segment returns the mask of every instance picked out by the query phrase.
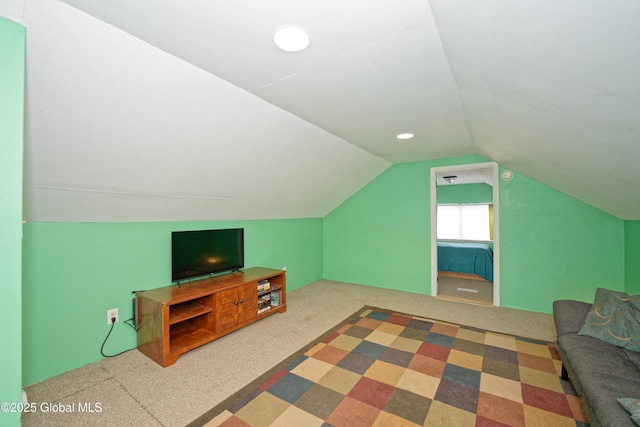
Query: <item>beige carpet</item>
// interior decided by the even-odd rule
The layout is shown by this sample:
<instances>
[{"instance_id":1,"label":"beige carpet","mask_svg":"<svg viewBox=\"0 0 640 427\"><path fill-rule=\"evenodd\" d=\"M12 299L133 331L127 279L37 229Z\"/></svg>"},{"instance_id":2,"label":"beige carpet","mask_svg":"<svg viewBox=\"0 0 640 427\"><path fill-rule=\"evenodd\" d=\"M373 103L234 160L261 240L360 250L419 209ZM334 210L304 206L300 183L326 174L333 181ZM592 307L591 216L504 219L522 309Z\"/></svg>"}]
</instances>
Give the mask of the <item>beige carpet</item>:
<instances>
[{"instance_id":1,"label":"beige carpet","mask_svg":"<svg viewBox=\"0 0 640 427\"><path fill-rule=\"evenodd\" d=\"M438 293L437 298L470 303L488 306L493 306L493 283L480 278L481 280L465 278L464 276L460 276L438 275Z\"/></svg>"},{"instance_id":2,"label":"beige carpet","mask_svg":"<svg viewBox=\"0 0 640 427\"><path fill-rule=\"evenodd\" d=\"M326 281L319 281L288 293L288 312L274 315L184 355L172 367L162 368L136 350L77 369L26 388L29 400L38 405L49 402L75 406L75 412L39 412L23 415L23 427L45 426L119 426L124 425L155 426L184 426L240 389L363 306L370 305L499 332L547 341L555 341L555 332L551 315L501 308L485 307L441 300L428 296L364 286ZM101 412L81 413L77 411L78 403L100 403Z\"/></svg>"}]
</instances>

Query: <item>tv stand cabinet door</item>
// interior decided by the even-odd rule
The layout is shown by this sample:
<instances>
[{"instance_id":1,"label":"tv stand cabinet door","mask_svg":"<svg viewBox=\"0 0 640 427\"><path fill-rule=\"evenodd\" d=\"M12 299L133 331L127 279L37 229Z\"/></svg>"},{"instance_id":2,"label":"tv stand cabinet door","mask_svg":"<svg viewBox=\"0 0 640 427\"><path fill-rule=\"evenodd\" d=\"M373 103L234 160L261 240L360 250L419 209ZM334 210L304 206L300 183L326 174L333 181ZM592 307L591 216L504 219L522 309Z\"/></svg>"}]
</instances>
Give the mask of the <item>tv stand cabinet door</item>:
<instances>
[{"instance_id":1,"label":"tv stand cabinet door","mask_svg":"<svg viewBox=\"0 0 640 427\"><path fill-rule=\"evenodd\" d=\"M217 300L219 305L217 310L220 316L220 320L217 325L217 331L220 332L231 328L237 324L237 314L238 296L237 289L233 288L218 293Z\"/></svg>"},{"instance_id":2,"label":"tv stand cabinet door","mask_svg":"<svg viewBox=\"0 0 640 427\"><path fill-rule=\"evenodd\" d=\"M234 327L239 324L250 321L256 318L257 314L257 305L256 301L257 295L257 283L249 283L230 289L219 292L217 298L220 317L218 324L217 332L223 332Z\"/></svg>"},{"instance_id":3,"label":"tv stand cabinet door","mask_svg":"<svg viewBox=\"0 0 640 427\"><path fill-rule=\"evenodd\" d=\"M238 323L243 323L253 321L257 316L257 282L252 282L239 287L238 289L240 301L243 302L239 305L238 316Z\"/></svg>"}]
</instances>

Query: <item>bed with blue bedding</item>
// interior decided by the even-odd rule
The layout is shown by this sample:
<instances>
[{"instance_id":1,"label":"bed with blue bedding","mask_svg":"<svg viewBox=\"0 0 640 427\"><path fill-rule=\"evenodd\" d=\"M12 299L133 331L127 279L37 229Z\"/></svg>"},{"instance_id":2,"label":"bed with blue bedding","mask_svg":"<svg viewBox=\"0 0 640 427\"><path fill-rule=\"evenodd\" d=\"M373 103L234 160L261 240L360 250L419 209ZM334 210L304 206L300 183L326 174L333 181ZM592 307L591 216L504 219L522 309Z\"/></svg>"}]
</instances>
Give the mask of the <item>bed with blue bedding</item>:
<instances>
[{"instance_id":1,"label":"bed with blue bedding","mask_svg":"<svg viewBox=\"0 0 640 427\"><path fill-rule=\"evenodd\" d=\"M481 243L453 242L437 242L438 254L438 270L445 272L453 272L473 274L483 277L488 281L493 282L493 251L489 244Z\"/></svg>"}]
</instances>

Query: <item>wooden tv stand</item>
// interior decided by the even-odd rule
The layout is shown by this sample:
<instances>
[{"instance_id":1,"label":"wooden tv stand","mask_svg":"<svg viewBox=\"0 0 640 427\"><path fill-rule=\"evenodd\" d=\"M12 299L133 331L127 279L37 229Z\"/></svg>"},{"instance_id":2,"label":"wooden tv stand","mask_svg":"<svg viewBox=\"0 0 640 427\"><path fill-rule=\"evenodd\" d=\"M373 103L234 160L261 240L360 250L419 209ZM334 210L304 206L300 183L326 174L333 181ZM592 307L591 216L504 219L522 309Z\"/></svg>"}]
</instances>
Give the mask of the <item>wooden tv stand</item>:
<instances>
[{"instance_id":1,"label":"wooden tv stand","mask_svg":"<svg viewBox=\"0 0 640 427\"><path fill-rule=\"evenodd\" d=\"M286 272L282 270L255 267L243 270L185 283L137 293L138 321L138 329L137 336L138 350L164 367L172 365L182 354L261 319L274 313L286 311ZM270 285L269 289L258 291L258 286L268 280Z\"/></svg>"}]
</instances>

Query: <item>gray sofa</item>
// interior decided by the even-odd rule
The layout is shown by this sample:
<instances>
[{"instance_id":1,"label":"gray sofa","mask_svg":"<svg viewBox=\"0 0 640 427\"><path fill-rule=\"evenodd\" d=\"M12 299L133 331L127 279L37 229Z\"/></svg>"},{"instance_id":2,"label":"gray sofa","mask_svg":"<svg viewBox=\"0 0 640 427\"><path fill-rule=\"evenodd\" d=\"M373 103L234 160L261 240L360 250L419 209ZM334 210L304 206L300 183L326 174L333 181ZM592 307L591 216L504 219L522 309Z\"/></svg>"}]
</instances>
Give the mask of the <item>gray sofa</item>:
<instances>
[{"instance_id":1,"label":"gray sofa","mask_svg":"<svg viewBox=\"0 0 640 427\"><path fill-rule=\"evenodd\" d=\"M584 323L592 304L570 300L561 300L553 302L553 313L557 336L557 348L563 363L563 380L570 379L581 399L591 426L637 427L623 407L618 403L617 398L640 398L640 353L627 350L607 343L598 339L578 334Z\"/></svg>"}]
</instances>

